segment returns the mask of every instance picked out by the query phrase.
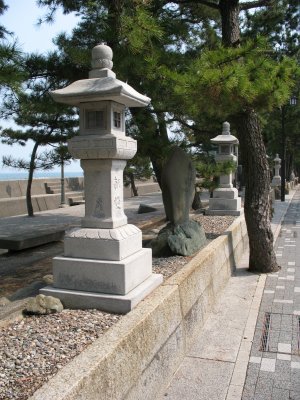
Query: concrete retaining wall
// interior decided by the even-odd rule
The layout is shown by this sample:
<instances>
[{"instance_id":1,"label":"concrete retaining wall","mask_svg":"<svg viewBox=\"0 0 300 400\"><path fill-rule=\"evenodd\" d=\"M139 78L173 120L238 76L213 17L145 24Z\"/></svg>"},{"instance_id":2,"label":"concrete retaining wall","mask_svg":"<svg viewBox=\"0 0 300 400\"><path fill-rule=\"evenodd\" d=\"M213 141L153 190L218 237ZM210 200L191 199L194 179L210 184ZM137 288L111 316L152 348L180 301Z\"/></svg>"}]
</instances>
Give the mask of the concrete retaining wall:
<instances>
[{"instance_id":1,"label":"concrete retaining wall","mask_svg":"<svg viewBox=\"0 0 300 400\"><path fill-rule=\"evenodd\" d=\"M9 181L0 181L0 199L9 199L17 197L22 197L26 196L27 180L13 180ZM40 179L34 179L32 183L31 192L33 196L46 194L46 184L60 184L60 178L42 178ZM65 178L65 184L66 190L73 191L83 191L83 177L75 177L73 178Z\"/></svg>"},{"instance_id":2,"label":"concrete retaining wall","mask_svg":"<svg viewBox=\"0 0 300 400\"><path fill-rule=\"evenodd\" d=\"M137 400L156 400L160 392L171 378L181 362L195 335L199 333L220 292L226 284L238 260L248 247L248 237L244 217L240 216L235 221L227 232L213 241L201 251L181 270L167 280L131 312L125 316L105 334L67 365L54 377L31 397L31 400Z\"/></svg>"},{"instance_id":3,"label":"concrete retaining wall","mask_svg":"<svg viewBox=\"0 0 300 400\"><path fill-rule=\"evenodd\" d=\"M18 215L27 214L26 197L27 180L16 180L14 181L0 181L0 218ZM60 178L53 178L51 179L34 179L32 185L32 203L34 212L45 211L55 209L59 207L61 201L61 197L60 193L52 194L47 194L46 187L51 187L51 185L60 185ZM66 204L68 204L68 197L73 197L78 190L81 193L84 189L84 182L83 177L72 178L65 178ZM159 184L152 182L136 182L139 195L142 195L154 192L159 190ZM131 189L127 186L124 190L124 198L132 197Z\"/></svg>"},{"instance_id":4,"label":"concrete retaining wall","mask_svg":"<svg viewBox=\"0 0 300 400\"><path fill-rule=\"evenodd\" d=\"M27 180L14 180L10 181L0 181L0 217L6 217L18 215L27 214L26 199ZM60 178L53 178L51 179L33 179L31 190L33 210L36 212L55 209L59 207L61 199L60 193L52 194L47 194L47 186L56 185L60 185ZM65 180L66 202L68 197L68 193L74 195L74 191L83 191L83 177L75 177L73 178L66 178Z\"/></svg>"}]
</instances>

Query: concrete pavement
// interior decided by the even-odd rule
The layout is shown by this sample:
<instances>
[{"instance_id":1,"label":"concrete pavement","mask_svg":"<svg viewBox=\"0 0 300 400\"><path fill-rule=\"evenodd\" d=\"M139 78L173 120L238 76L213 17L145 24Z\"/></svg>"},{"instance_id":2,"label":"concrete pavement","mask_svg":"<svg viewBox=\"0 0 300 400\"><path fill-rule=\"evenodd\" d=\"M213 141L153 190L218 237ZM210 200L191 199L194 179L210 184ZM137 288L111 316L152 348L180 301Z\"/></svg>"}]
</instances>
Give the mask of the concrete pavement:
<instances>
[{"instance_id":1,"label":"concrete pavement","mask_svg":"<svg viewBox=\"0 0 300 400\"><path fill-rule=\"evenodd\" d=\"M26 232L42 229L44 227L51 229L67 228L73 226L79 226L81 219L84 215L84 205L80 205L71 207L61 208L53 210L35 213L35 217L29 217L25 215L19 216L0 218L0 237L4 237L17 232L19 234L26 234ZM164 214L162 201L160 192L156 192L151 194L125 199L124 206L125 214L127 215L129 223L142 224L143 222ZM140 203L148 204L158 209L157 211L146 214L136 214Z\"/></svg>"}]
</instances>

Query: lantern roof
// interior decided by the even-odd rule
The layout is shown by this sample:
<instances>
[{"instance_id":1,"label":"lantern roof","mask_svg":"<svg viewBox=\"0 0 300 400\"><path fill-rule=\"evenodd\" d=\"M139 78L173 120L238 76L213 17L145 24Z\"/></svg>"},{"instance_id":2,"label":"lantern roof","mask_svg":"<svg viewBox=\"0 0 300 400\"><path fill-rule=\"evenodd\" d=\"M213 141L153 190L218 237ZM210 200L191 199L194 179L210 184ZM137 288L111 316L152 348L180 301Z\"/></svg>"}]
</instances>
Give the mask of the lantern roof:
<instances>
[{"instance_id":1,"label":"lantern roof","mask_svg":"<svg viewBox=\"0 0 300 400\"><path fill-rule=\"evenodd\" d=\"M222 126L222 134L215 137L216 138L211 139L211 142L214 144L239 144L239 142L237 138L230 133L230 125L228 122L224 122Z\"/></svg>"},{"instance_id":2,"label":"lantern roof","mask_svg":"<svg viewBox=\"0 0 300 400\"><path fill-rule=\"evenodd\" d=\"M112 59L113 53L110 47L109 47L104 44L99 44L92 49L92 69L89 74L89 79L85 79L76 81L65 88L52 91L51 95L55 101L63 103L77 106L81 103L86 102L96 102L106 100L111 100L129 107L142 107L146 106L150 103L151 99L139 93L129 85L117 79L115 73L111 70L113 65Z\"/></svg>"},{"instance_id":3,"label":"lantern roof","mask_svg":"<svg viewBox=\"0 0 300 400\"><path fill-rule=\"evenodd\" d=\"M278 153L277 153L275 158L274 159L275 162L280 162L281 160L279 157Z\"/></svg>"}]
</instances>

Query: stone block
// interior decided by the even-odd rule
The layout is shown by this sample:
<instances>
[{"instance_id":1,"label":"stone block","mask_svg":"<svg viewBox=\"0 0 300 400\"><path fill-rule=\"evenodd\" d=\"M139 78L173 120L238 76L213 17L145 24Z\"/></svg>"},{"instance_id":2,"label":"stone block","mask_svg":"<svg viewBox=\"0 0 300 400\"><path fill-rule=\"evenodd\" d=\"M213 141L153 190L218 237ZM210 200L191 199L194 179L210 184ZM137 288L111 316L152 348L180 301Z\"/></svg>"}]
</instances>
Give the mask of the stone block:
<instances>
[{"instance_id":1,"label":"stone block","mask_svg":"<svg viewBox=\"0 0 300 400\"><path fill-rule=\"evenodd\" d=\"M152 270L152 264L151 249L141 249L140 251L120 261L116 261L76 258L64 257L55 257L53 260L53 269L54 287L63 289L76 290L91 292L125 295L145 280L151 276Z\"/></svg>"},{"instance_id":2,"label":"stone block","mask_svg":"<svg viewBox=\"0 0 300 400\"><path fill-rule=\"evenodd\" d=\"M272 180L271 185L272 187L277 186L281 186L281 177L279 176L274 176Z\"/></svg>"},{"instance_id":3,"label":"stone block","mask_svg":"<svg viewBox=\"0 0 300 400\"><path fill-rule=\"evenodd\" d=\"M122 260L131 255L138 252L142 247L142 233L138 227L128 224L127 225L113 229L100 229L78 228L74 228L66 232L64 243L64 256L68 257L118 261Z\"/></svg>"},{"instance_id":4,"label":"stone block","mask_svg":"<svg viewBox=\"0 0 300 400\"><path fill-rule=\"evenodd\" d=\"M219 188L213 191L213 198L226 199L236 199L238 196L238 190L235 188Z\"/></svg>"},{"instance_id":5,"label":"stone block","mask_svg":"<svg viewBox=\"0 0 300 400\"><path fill-rule=\"evenodd\" d=\"M240 210L241 206L241 199L239 196L238 198L232 199L227 199L213 198L209 199L209 210L213 210L232 211L236 211Z\"/></svg>"},{"instance_id":6,"label":"stone block","mask_svg":"<svg viewBox=\"0 0 300 400\"><path fill-rule=\"evenodd\" d=\"M180 324L164 344L157 354L152 360L142 374L136 385L131 389L126 397L126 400L135 400L139 399L148 400L159 399L158 394L162 389L165 393L165 386L179 366L184 355L185 345L185 340L182 323ZM145 386L148 389L145 391Z\"/></svg>"},{"instance_id":7,"label":"stone block","mask_svg":"<svg viewBox=\"0 0 300 400\"><path fill-rule=\"evenodd\" d=\"M76 158L87 160L108 159L114 159L121 160L133 158L137 150L136 142L133 138L125 136L121 138L111 134L107 134L105 135L87 135L74 137L68 141L69 152Z\"/></svg>"},{"instance_id":8,"label":"stone block","mask_svg":"<svg viewBox=\"0 0 300 400\"><path fill-rule=\"evenodd\" d=\"M104 311L121 314L125 314L132 310L136 305L153 291L157 287L162 283L163 279L162 275L158 274L152 274L143 282L125 295L115 294L110 294L87 291L79 290L71 290L48 286L40 290L40 293L48 296L52 296L60 299L65 308L76 309L100 309Z\"/></svg>"},{"instance_id":9,"label":"stone block","mask_svg":"<svg viewBox=\"0 0 300 400\"><path fill-rule=\"evenodd\" d=\"M173 284L177 284L179 288L182 305L183 316L189 313L202 294L211 283L217 273L222 266L223 263L217 259L220 254L222 259L224 255L222 241L227 239L223 237L219 237L215 241L211 243L195 256L192 261L175 275L168 280L168 283ZM216 241L218 245L214 245Z\"/></svg>"},{"instance_id":10,"label":"stone block","mask_svg":"<svg viewBox=\"0 0 300 400\"><path fill-rule=\"evenodd\" d=\"M62 240L64 236L64 228L43 228L30 232L15 234L12 236L0 236L0 248L4 249L15 250L21 250L38 246L48 243Z\"/></svg>"}]
</instances>

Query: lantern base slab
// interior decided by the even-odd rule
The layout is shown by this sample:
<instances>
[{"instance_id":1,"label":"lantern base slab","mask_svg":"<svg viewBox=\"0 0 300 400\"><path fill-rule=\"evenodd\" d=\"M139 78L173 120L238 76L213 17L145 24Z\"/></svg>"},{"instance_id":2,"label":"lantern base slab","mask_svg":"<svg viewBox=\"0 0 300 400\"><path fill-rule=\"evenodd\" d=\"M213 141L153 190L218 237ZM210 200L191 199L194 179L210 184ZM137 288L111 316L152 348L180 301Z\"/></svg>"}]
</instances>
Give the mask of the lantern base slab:
<instances>
[{"instance_id":1,"label":"lantern base slab","mask_svg":"<svg viewBox=\"0 0 300 400\"><path fill-rule=\"evenodd\" d=\"M132 310L135 306L147 296L163 282L163 276L160 274L153 274L131 291L125 295L116 295L72 290L60 289L50 286L40 289L40 293L48 296L52 296L60 299L65 308L74 309L98 309L103 311L121 314L125 314Z\"/></svg>"}]
</instances>

